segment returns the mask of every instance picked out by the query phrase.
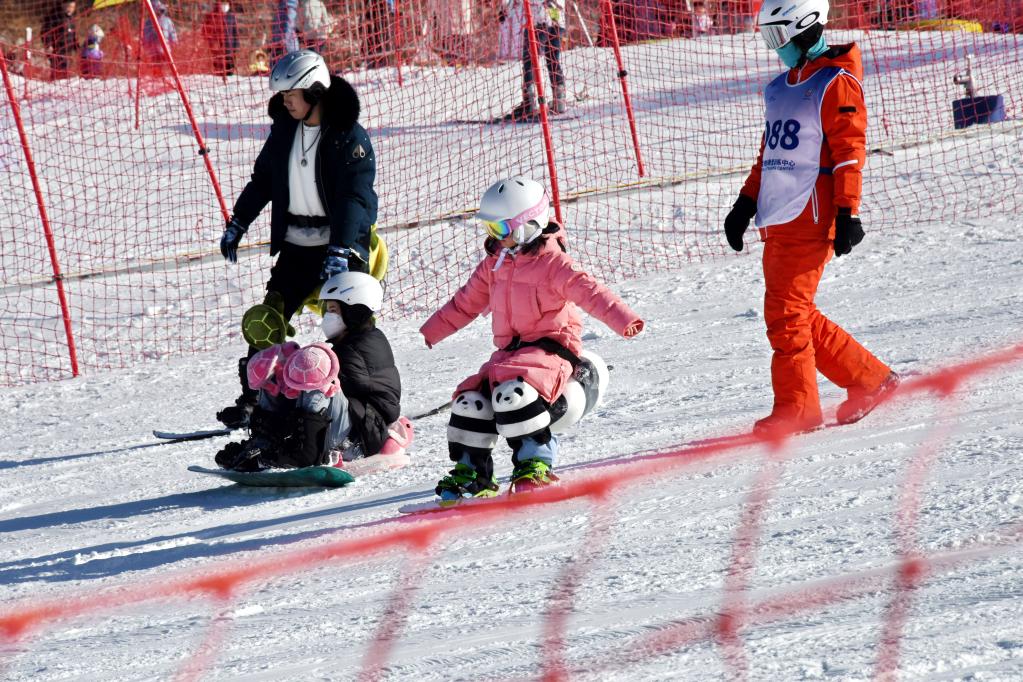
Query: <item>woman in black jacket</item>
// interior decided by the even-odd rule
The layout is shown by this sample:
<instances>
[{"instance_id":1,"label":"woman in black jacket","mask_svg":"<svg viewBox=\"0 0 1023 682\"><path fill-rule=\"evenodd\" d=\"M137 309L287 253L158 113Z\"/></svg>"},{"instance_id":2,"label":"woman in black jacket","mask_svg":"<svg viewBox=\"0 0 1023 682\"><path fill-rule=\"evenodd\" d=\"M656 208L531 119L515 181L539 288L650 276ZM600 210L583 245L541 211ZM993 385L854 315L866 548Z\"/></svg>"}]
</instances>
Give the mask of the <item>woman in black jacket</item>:
<instances>
[{"instance_id":1,"label":"woman in black jacket","mask_svg":"<svg viewBox=\"0 0 1023 682\"><path fill-rule=\"evenodd\" d=\"M270 254L279 256L271 269L264 305L280 314L276 322L283 330L307 297L333 275L350 270L368 272L371 227L377 220L377 197L373 187L376 172L375 157L369 136L358 122L361 104L352 86L342 78L331 75L323 59L312 50L300 50L284 56L271 71L270 86L275 93L267 110L272 121L270 134L256 160L252 175L237 201L220 243L224 258L235 263L239 244L247 229L269 202L271 206ZM257 396L245 380L247 360L259 350L250 339L249 353L238 362L242 393L233 405L217 413L217 418L232 429L246 426Z\"/></svg>"},{"instance_id":2,"label":"woman in black jacket","mask_svg":"<svg viewBox=\"0 0 1023 682\"><path fill-rule=\"evenodd\" d=\"M76 2L69 0L60 0L44 18L42 25L41 40L48 50L51 67L51 80L67 78L70 74L69 56L78 49L78 44L74 18Z\"/></svg>"}]
</instances>

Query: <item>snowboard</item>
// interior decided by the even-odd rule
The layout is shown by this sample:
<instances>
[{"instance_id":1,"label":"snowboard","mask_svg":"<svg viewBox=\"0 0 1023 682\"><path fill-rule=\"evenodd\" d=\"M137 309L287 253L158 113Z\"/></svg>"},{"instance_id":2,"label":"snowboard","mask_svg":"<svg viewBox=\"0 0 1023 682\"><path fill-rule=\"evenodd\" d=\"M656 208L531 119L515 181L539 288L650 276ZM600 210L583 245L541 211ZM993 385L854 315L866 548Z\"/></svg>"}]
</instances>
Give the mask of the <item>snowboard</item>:
<instances>
[{"instance_id":1,"label":"snowboard","mask_svg":"<svg viewBox=\"0 0 1023 682\"><path fill-rule=\"evenodd\" d=\"M339 463L340 468L355 477L361 477L402 468L410 463L410 457L406 454L387 455L383 453L361 458L356 460Z\"/></svg>"},{"instance_id":2,"label":"snowboard","mask_svg":"<svg viewBox=\"0 0 1023 682\"><path fill-rule=\"evenodd\" d=\"M484 506L505 500L505 495L496 495L498 496L487 498L468 498L442 505L440 500L436 498L425 502L407 504L403 505L398 508L398 513L414 515L426 514L449 511L474 507Z\"/></svg>"},{"instance_id":3,"label":"snowboard","mask_svg":"<svg viewBox=\"0 0 1023 682\"><path fill-rule=\"evenodd\" d=\"M269 487L327 487L331 488L342 487L355 481L355 477L347 471L331 466L315 466L292 469L273 469L255 472L242 472L224 469L213 469L194 465L188 467L188 471L220 477L244 486Z\"/></svg>"},{"instance_id":4,"label":"snowboard","mask_svg":"<svg viewBox=\"0 0 1023 682\"><path fill-rule=\"evenodd\" d=\"M465 498L446 501L437 498L424 502L404 505L398 508L398 513L409 514L425 514L451 510L453 509L483 506L506 500L510 497L520 497L528 494L536 490L541 490L548 486L526 489L513 492L509 489L492 497L484 498ZM549 485L558 485L557 481Z\"/></svg>"}]
</instances>

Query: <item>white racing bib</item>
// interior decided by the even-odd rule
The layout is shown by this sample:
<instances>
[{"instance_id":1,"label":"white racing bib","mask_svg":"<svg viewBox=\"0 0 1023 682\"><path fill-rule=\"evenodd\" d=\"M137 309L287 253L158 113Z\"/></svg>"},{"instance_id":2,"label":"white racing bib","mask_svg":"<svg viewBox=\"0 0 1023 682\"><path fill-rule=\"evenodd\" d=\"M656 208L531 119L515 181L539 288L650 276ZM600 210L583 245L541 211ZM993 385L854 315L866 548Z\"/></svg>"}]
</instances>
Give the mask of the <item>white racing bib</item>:
<instances>
[{"instance_id":1,"label":"white racing bib","mask_svg":"<svg viewBox=\"0 0 1023 682\"><path fill-rule=\"evenodd\" d=\"M787 71L774 79L765 90L766 117L761 182L757 203L756 227L766 227L787 223L802 213L814 189L817 178L821 172L820 163L821 146L824 138L820 112L824 95L830 85L844 70L838 67L824 67L802 82L791 86L787 81Z\"/></svg>"}]
</instances>

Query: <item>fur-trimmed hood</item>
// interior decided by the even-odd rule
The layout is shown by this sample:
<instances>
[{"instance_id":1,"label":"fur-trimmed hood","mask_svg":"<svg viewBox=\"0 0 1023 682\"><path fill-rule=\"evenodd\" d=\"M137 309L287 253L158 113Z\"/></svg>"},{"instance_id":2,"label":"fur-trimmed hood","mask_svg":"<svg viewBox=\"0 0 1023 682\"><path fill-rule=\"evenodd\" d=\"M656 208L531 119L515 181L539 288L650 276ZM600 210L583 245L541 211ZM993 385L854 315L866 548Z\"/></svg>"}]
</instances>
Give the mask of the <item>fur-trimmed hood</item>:
<instances>
[{"instance_id":1,"label":"fur-trimmed hood","mask_svg":"<svg viewBox=\"0 0 1023 682\"><path fill-rule=\"evenodd\" d=\"M360 102L355 90L349 82L340 76L331 75L331 85L320 101L323 106L322 121L331 127L346 131L351 129L358 121L361 110ZM268 115L276 121L282 118L291 118L283 103L283 93L277 93L271 97L268 106Z\"/></svg>"}]
</instances>

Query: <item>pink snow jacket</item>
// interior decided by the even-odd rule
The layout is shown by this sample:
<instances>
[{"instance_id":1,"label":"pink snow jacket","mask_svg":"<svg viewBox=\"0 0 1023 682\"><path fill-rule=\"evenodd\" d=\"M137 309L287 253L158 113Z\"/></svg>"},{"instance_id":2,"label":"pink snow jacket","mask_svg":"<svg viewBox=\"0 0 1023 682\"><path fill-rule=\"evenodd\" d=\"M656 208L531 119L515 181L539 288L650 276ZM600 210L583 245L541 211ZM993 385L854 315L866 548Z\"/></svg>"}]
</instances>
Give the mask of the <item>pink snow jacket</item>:
<instances>
[{"instance_id":1,"label":"pink snow jacket","mask_svg":"<svg viewBox=\"0 0 1023 682\"><path fill-rule=\"evenodd\" d=\"M479 315L491 311L494 343L498 349L476 374L460 383L454 394L477 389L487 380L491 388L502 382L521 376L550 403L560 396L572 373L571 363L532 345L512 351L503 351L516 337L523 342L534 341L545 337L554 340L578 356L582 349L581 337L582 325L577 306L622 336L631 325L638 325L634 331L641 329L643 323L635 312L592 276L578 268L564 249L564 230L553 221L536 246L504 259L498 270L499 247L478 265L468 280L443 307L434 313L419 330L431 347L467 325Z\"/></svg>"}]
</instances>

